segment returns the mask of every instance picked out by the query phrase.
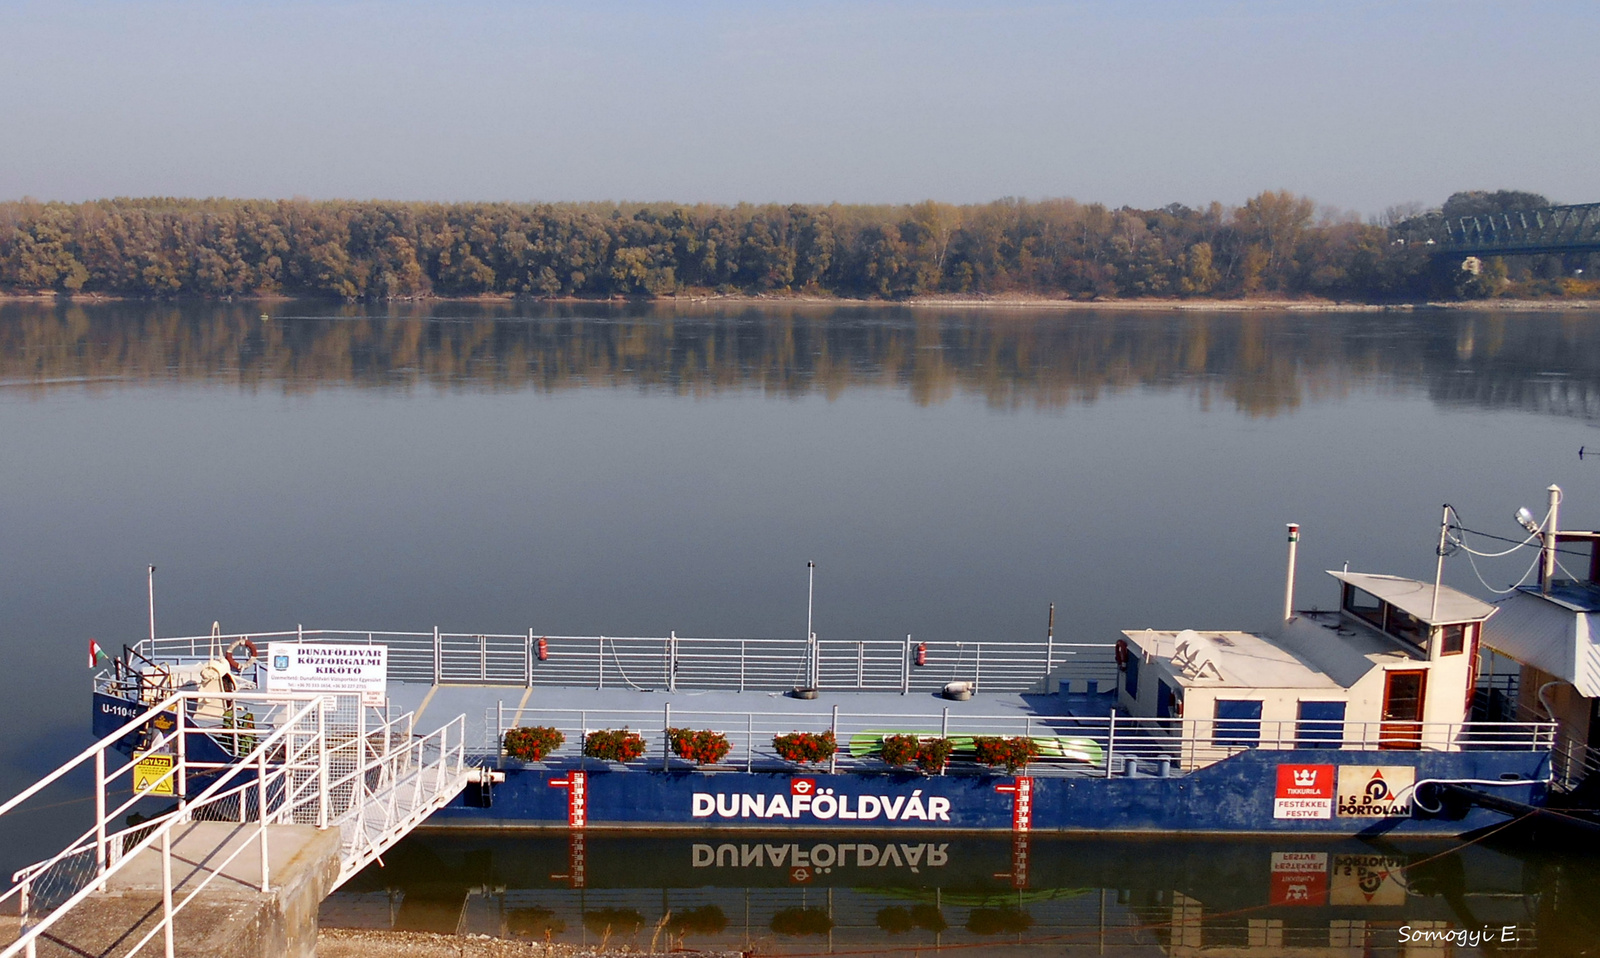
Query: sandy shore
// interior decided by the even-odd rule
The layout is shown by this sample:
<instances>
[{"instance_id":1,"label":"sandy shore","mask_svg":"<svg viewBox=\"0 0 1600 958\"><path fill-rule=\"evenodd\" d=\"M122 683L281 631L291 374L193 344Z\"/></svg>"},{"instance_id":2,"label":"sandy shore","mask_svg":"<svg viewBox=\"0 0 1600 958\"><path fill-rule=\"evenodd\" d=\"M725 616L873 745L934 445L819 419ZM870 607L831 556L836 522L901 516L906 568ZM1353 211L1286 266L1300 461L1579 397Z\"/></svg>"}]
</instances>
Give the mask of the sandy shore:
<instances>
[{"instance_id":1,"label":"sandy shore","mask_svg":"<svg viewBox=\"0 0 1600 958\"><path fill-rule=\"evenodd\" d=\"M482 936L454 936L414 932L324 928L318 933L317 958L633 958L648 954L700 955L706 958L748 958L750 953L734 951L696 951L688 949L671 949L660 943L657 951L612 947L602 951L598 947L516 941Z\"/></svg>"},{"instance_id":2,"label":"sandy shore","mask_svg":"<svg viewBox=\"0 0 1600 958\"><path fill-rule=\"evenodd\" d=\"M888 306L933 309L994 309L1134 311L1362 312L1435 310L1512 311L1579 311L1600 309L1600 299L1479 300L1381 304L1310 299L1115 299L1081 300L1021 295L977 296L927 296L895 301L804 295L738 295L689 293L658 297L564 297L525 299L501 294L464 297L423 297L359 302L374 305L447 303L514 304L607 304L646 303L658 306ZM144 298L82 293L59 297L53 292L0 291L0 302L54 303L63 300L78 304L154 301ZM224 298L182 296L169 301L266 304L292 301L296 298L280 295L242 295Z\"/></svg>"}]
</instances>

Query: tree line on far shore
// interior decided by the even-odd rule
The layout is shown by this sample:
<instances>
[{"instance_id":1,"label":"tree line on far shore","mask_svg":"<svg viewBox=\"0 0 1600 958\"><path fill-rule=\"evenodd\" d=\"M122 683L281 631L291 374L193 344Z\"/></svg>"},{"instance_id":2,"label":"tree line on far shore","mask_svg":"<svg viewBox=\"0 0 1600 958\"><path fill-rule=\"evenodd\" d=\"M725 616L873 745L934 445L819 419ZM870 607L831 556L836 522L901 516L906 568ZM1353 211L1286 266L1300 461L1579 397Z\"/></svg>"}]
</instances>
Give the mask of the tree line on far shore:
<instances>
[{"instance_id":1,"label":"tree line on far shore","mask_svg":"<svg viewBox=\"0 0 1600 958\"><path fill-rule=\"evenodd\" d=\"M1065 199L1034 201L1009 199L981 205L707 205L588 203L545 204L205 199L119 199L76 203L0 202L0 290L166 297L186 296L309 295L354 299L501 294L534 297L668 296L682 293L809 294L892 300L931 295L1022 295L1074 299L1147 298L1319 297L1355 303L1500 296L1592 296L1600 293L1594 256L1506 258L1472 272L1397 240L1389 227L1422 210L1391 210L1382 224L1322 213L1309 198L1268 190L1235 207L1117 209ZM1548 205L1541 195L1502 191L1455 193L1441 209L1446 216Z\"/></svg>"}]
</instances>

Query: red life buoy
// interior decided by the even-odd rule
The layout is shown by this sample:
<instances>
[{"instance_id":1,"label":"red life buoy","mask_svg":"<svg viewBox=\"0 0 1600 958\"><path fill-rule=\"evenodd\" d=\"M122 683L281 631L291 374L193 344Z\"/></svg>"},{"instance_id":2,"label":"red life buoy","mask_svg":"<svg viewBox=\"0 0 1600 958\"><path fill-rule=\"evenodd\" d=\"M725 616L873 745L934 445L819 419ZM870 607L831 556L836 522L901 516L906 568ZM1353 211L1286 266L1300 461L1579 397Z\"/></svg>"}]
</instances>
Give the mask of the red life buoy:
<instances>
[{"instance_id":1,"label":"red life buoy","mask_svg":"<svg viewBox=\"0 0 1600 958\"><path fill-rule=\"evenodd\" d=\"M548 660L548 645L545 637L541 637L537 640L536 647L536 651L537 659L542 662Z\"/></svg>"},{"instance_id":2,"label":"red life buoy","mask_svg":"<svg viewBox=\"0 0 1600 958\"><path fill-rule=\"evenodd\" d=\"M231 669L235 672L241 672L243 667L235 658L234 651L242 647L248 654L243 666L247 666L259 658L257 647L250 638L241 638L230 645L224 654L224 658Z\"/></svg>"},{"instance_id":3,"label":"red life buoy","mask_svg":"<svg viewBox=\"0 0 1600 958\"><path fill-rule=\"evenodd\" d=\"M927 663L927 648L926 643L919 643L916 649L915 656L915 664L918 666L925 666Z\"/></svg>"},{"instance_id":4,"label":"red life buoy","mask_svg":"<svg viewBox=\"0 0 1600 958\"><path fill-rule=\"evenodd\" d=\"M1129 648L1128 643L1124 640L1119 639L1115 645L1115 658L1119 671L1125 671L1127 667L1129 659Z\"/></svg>"}]
</instances>

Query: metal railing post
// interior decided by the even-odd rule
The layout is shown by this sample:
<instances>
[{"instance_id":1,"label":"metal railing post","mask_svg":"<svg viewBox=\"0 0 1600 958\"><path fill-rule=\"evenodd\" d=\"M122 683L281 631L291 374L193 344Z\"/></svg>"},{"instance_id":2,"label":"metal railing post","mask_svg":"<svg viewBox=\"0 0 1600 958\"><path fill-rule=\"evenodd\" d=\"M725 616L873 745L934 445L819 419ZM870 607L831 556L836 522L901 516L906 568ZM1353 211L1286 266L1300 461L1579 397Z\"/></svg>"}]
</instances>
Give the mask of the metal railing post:
<instances>
[{"instance_id":1,"label":"metal railing post","mask_svg":"<svg viewBox=\"0 0 1600 958\"><path fill-rule=\"evenodd\" d=\"M830 757L830 774L837 774L838 738L838 715L839 709L838 705L832 705L832 716L830 729L835 742L835 746Z\"/></svg>"},{"instance_id":2,"label":"metal railing post","mask_svg":"<svg viewBox=\"0 0 1600 958\"><path fill-rule=\"evenodd\" d=\"M747 712L747 754L746 773L753 771L753 714Z\"/></svg>"},{"instance_id":3,"label":"metal railing post","mask_svg":"<svg viewBox=\"0 0 1600 958\"><path fill-rule=\"evenodd\" d=\"M669 761L671 741L671 702L665 704L664 709L663 744L663 754L662 767L663 771L669 770Z\"/></svg>"},{"instance_id":4,"label":"metal railing post","mask_svg":"<svg viewBox=\"0 0 1600 958\"><path fill-rule=\"evenodd\" d=\"M186 777L186 733L185 724L186 710L185 701L181 700L175 704L176 722L175 726L177 739L176 749L177 757L175 775L175 789L180 810L186 807L187 798Z\"/></svg>"},{"instance_id":5,"label":"metal railing post","mask_svg":"<svg viewBox=\"0 0 1600 958\"><path fill-rule=\"evenodd\" d=\"M739 645L739 692L745 691L746 671L746 641L741 639Z\"/></svg>"},{"instance_id":6,"label":"metal railing post","mask_svg":"<svg viewBox=\"0 0 1600 958\"><path fill-rule=\"evenodd\" d=\"M668 646L667 683L669 691L676 692L677 655L677 637L674 629L669 636Z\"/></svg>"},{"instance_id":7,"label":"metal railing post","mask_svg":"<svg viewBox=\"0 0 1600 958\"><path fill-rule=\"evenodd\" d=\"M442 646L439 626L435 626L433 632L433 685L440 685L442 676Z\"/></svg>"},{"instance_id":8,"label":"metal railing post","mask_svg":"<svg viewBox=\"0 0 1600 958\"><path fill-rule=\"evenodd\" d=\"M534 631L530 627L525 644L525 687L531 688L533 675L534 661Z\"/></svg>"},{"instance_id":9,"label":"metal railing post","mask_svg":"<svg viewBox=\"0 0 1600 958\"><path fill-rule=\"evenodd\" d=\"M912 638L911 634L907 634L901 660L902 672L902 695L908 694L910 685Z\"/></svg>"},{"instance_id":10,"label":"metal railing post","mask_svg":"<svg viewBox=\"0 0 1600 958\"><path fill-rule=\"evenodd\" d=\"M858 640L857 673L857 681L856 686L858 690L863 688L864 678L865 654L865 649L864 642Z\"/></svg>"},{"instance_id":11,"label":"metal railing post","mask_svg":"<svg viewBox=\"0 0 1600 958\"><path fill-rule=\"evenodd\" d=\"M1052 601L1049 606L1049 614L1047 630L1047 638L1045 652L1045 666L1044 670L1045 684L1044 693L1049 694L1048 678L1053 667L1054 631L1055 605Z\"/></svg>"},{"instance_id":12,"label":"metal railing post","mask_svg":"<svg viewBox=\"0 0 1600 958\"><path fill-rule=\"evenodd\" d=\"M1115 744L1115 727L1116 713L1114 707L1109 715L1108 726L1108 734L1106 758L1106 778L1112 777L1112 772Z\"/></svg>"},{"instance_id":13,"label":"metal railing post","mask_svg":"<svg viewBox=\"0 0 1600 958\"><path fill-rule=\"evenodd\" d=\"M105 753L103 748L96 752L95 761L96 849L97 876L103 876L108 865L106 819ZM21 916L27 918L25 912Z\"/></svg>"},{"instance_id":14,"label":"metal railing post","mask_svg":"<svg viewBox=\"0 0 1600 958\"><path fill-rule=\"evenodd\" d=\"M488 682L487 669L487 635L479 634L480 658L480 682Z\"/></svg>"},{"instance_id":15,"label":"metal railing post","mask_svg":"<svg viewBox=\"0 0 1600 958\"><path fill-rule=\"evenodd\" d=\"M946 705L942 710L940 738L948 738L948 727L949 709Z\"/></svg>"},{"instance_id":16,"label":"metal railing post","mask_svg":"<svg viewBox=\"0 0 1600 958\"><path fill-rule=\"evenodd\" d=\"M26 921L29 911L29 894L32 878L30 877L23 881L19 887L18 901L19 927L20 932L22 923ZM26 958L36 958L36 937L30 938L26 946L25 953Z\"/></svg>"},{"instance_id":17,"label":"metal railing post","mask_svg":"<svg viewBox=\"0 0 1600 958\"><path fill-rule=\"evenodd\" d=\"M318 800L318 816L317 827L325 830L328 826L329 759L327 747L326 724L326 701L317 702L317 731L319 791Z\"/></svg>"},{"instance_id":18,"label":"metal railing post","mask_svg":"<svg viewBox=\"0 0 1600 958\"><path fill-rule=\"evenodd\" d=\"M604 636L599 636L597 647L598 683L598 688L604 689L604 645L605 641Z\"/></svg>"},{"instance_id":19,"label":"metal railing post","mask_svg":"<svg viewBox=\"0 0 1600 958\"><path fill-rule=\"evenodd\" d=\"M174 941L172 891L171 846L171 824L163 829L161 847L162 873L162 896L164 945L166 958L174 958L175 950Z\"/></svg>"},{"instance_id":20,"label":"metal railing post","mask_svg":"<svg viewBox=\"0 0 1600 958\"><path fill-rule=\"evenodd\" d=\"M976 643L975 662L975 670L972 690L975 694L979 689L981 677L981 653L982 643Z\"/></svg>"},{"instance_id":21,"label":"metal railing post","mask_svg":"<svg viewBox=\"0 0 1600 958\"><path fill-rule=\"evenodd\" d=\"M260 866L261 891L265 894L269 891L270 872L267 825L268 821L268 799L266 749L258 749L258 759L257 774L258 778L257 791L259 826Z\"/></svg>"}]
</instances>

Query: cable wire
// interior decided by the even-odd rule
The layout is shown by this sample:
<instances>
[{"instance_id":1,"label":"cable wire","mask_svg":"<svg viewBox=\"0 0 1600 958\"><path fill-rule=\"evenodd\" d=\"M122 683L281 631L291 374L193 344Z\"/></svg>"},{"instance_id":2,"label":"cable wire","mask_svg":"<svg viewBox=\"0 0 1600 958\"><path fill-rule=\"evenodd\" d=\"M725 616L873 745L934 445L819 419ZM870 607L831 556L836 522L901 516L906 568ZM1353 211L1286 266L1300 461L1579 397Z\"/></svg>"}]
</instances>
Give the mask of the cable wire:
<instances>
[{"instance_id":1,"label":"cable wire","mask_svg":"<svg viewBox=\"0 0 1600 958\"><path fill-rule=\"evenodd\" d=\"M1469 550L1466 554L1473 572L1485 589L1497 595L1508 595L1515 591L1525 583L1540 563L1543 554L1536 554L1533 561L1523 575L1507 589L1498 589L1489 585L1476 565L1474 553Z\"/></svg>"}]
</instances>

